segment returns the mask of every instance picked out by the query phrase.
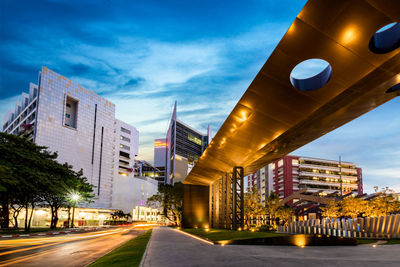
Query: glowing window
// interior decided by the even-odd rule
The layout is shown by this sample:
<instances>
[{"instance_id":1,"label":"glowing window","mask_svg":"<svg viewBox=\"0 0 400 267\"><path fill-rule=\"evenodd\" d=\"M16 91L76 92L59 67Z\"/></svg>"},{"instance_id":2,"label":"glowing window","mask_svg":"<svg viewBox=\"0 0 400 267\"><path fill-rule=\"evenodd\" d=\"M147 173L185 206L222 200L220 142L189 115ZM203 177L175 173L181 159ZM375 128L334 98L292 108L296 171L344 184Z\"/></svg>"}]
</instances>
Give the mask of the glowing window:
<instances>
[{"instance_id":1,"label":"glowing window","mask_svg":"<svg viewBox=\"0 0 400 267\"><path fill-rule=\"evenodd\" d=\"M198 138L190 134L188 134L188 140L193 142L201 146L202 145L202 141Z\"/></svg>"}]
</instances>

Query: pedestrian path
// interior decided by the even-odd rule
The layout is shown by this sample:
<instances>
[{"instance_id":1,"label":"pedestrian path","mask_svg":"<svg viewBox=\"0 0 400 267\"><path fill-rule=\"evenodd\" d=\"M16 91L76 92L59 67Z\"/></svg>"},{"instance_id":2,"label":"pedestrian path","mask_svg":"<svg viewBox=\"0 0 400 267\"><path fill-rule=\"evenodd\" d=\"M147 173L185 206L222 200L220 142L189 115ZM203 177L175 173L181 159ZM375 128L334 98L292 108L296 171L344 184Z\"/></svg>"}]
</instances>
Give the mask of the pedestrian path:
<instances>
[{"instance_id":1,"label":"pedestrian path","mask_svg":"<svg viewBox=\"0 0 400 267\"><path fill-rule=\"evenodd\" d=\"M268 266L367 266L399 266L400 258L400 245L393 245L341 247L337 246L333 247L304 247L304 248L292 246L262 246L228 245L223 246L210 244L193 238L171 228L165 227L159 227L154 229L142 262L143 267L216 266L243 266L247 267Z\"/></svg>"}]
</instances>

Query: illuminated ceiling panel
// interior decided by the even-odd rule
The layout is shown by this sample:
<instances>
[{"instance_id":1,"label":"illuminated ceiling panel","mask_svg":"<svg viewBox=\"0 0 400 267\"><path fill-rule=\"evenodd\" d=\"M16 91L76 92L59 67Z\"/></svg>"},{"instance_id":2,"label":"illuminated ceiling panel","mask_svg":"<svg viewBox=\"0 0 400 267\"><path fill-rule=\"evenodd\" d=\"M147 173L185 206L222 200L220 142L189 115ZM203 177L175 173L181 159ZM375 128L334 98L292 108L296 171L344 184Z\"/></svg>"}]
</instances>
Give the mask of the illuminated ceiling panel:
<instances>
[{"instance_id":1,"label":"illuminated ceiling panel","mask_svg":"<svg viewBox=\"0 0 400 267\"><path fill-rule=\"evenodd\" d=\"M388 53L375 53L370 50L369 44L376 31L386 25L400 20L400 1L380 0L356 0L352 1L342 0L310 0L299 14L265 64L256 76L184 182L194 184L209 184L227 172L231 172L234 166L244 166L246 175L289 153L352 120L399 95L400 91L391 89L400 83L400 51L399 47ZM328 82L323 87L316 90L300 90L292 86L290 79L290 73L297 64L312 58L323 59L330 64L332 71ZM400 46L400 32L389 34L395 47Z\"/></svg>"}]
</instances>

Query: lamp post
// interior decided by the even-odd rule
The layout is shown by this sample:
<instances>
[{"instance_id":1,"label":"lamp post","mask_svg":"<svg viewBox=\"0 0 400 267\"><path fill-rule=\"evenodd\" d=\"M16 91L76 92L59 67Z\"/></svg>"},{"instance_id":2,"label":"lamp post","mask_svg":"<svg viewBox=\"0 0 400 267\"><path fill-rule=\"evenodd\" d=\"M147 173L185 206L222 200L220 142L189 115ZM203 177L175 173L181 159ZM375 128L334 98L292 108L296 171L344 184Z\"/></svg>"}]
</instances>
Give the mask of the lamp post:
<instances>
[{"instance_id":1,"label":"lamp post","mask_svg":"<svg viewBox=\"0 0 400 267\"><path fill-rule=\"evenodd\" d=\"M71 198L74 202L73 208L72 217L71 227L74 228L74 218L75 208L76 204L79 199L80 198L78 194L74 193L76 194L72 194Z\"/></svg>"}]
</instances>

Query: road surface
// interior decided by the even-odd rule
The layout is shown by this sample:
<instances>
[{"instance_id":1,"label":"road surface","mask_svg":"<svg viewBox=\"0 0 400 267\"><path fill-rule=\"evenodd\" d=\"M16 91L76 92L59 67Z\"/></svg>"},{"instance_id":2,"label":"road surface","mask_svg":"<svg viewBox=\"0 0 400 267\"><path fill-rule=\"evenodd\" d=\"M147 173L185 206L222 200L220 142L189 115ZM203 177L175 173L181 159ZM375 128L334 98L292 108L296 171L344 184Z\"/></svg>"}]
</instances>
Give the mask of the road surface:
<instances>
[{"instance_id":1,"label":"road surface","mask_svg":"<svg viewBox=\"0 0 400 267\"><path fill-rule=\"evenodd\" d=\"M58 236L20 238L6 239L8 240L0 239L0 266L43 266L47 267L54 266L84 266L92 262L125 242L142 233L152 226L138 225L115 228L112 228L102 231L74 234L69 234Z\"/></svg>"}]
</instances>

